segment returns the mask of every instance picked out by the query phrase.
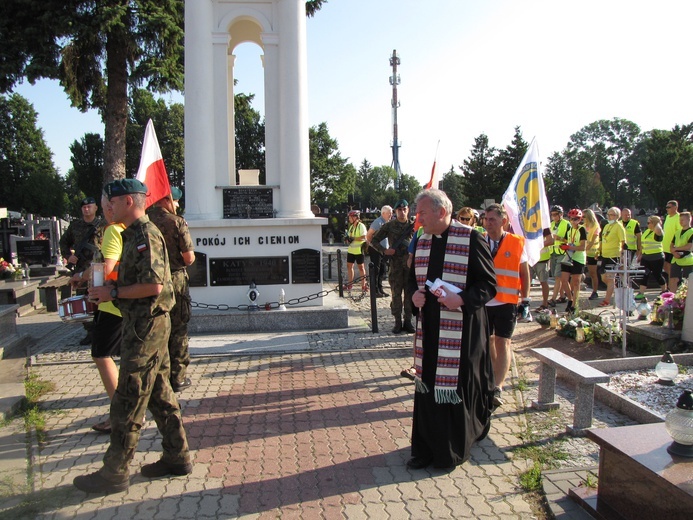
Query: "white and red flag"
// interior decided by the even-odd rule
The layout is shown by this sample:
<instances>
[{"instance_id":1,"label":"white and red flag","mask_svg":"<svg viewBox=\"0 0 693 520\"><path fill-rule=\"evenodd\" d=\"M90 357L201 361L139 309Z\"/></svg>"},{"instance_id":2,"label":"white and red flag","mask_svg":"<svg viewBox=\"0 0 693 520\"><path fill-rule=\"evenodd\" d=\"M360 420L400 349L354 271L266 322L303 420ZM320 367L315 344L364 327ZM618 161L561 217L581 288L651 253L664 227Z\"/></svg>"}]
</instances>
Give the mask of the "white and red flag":
<instances>
[{"instance_id":1,"label":"white and red flag","mask_svg":"<svg viewBox=\"0 0 693 520\"><path fill-rule=\"evenodd\" d=\"M140 163L136 178L147 186L148 190L146 201L146 207L150 206L154 203L163 198L171 195L171 191L168 177L156 135L153 123L149 118L146 128L144 137Z\"/></svg>"}]
</instances>

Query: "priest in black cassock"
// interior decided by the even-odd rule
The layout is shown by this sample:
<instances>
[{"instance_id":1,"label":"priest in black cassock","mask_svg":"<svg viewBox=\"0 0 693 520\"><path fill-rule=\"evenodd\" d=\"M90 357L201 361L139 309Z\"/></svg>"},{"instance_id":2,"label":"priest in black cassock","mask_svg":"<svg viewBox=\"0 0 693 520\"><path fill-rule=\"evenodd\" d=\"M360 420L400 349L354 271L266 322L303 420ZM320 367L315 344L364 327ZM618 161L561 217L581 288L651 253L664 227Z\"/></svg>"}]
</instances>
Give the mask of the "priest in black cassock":
<instances>
[{"instance_id":1,"label":"priest in black cassock","mask_svg":"<svg viewBox=\"0 0 693 520\"><path fill-rule=\"evenodd\" d=\"M452 202L442 190L430 189L419 193L416 199L418 220L425 230L418 241L409 283L417 321L414 350L416 371L411 459L406 463L410 469L419 469L432 465L437 468L451 468L468 460L472 444L486 436L490 427L494 382L489 346L489 330L485 305L497 294L493 261L487 242L477 231L452 219ZM447 283L442 292L433 293L427 285L439 279Z\"/></svg>"}]
</instances>

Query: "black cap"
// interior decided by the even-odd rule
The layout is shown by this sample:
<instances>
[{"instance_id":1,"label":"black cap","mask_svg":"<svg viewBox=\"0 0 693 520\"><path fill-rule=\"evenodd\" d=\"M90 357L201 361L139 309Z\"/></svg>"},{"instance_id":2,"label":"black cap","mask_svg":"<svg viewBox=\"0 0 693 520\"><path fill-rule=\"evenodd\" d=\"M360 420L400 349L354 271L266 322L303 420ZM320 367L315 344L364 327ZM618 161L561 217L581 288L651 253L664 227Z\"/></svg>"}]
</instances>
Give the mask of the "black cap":
<instances>
[{"instance_id":1,"label":"black cap","mask_svg":"<svg viewBox=\"0 0 693 520\"><path fill-rule=\"evenodd\" d=\"M147 194L147 186L138 180L130 178L132 179L123 179L112 181L105 186L104 190L109 200L114 197L131 194L140 193Z\"/></svg>"},{"instance_id":2,"label":"black cap","mask_svg":"<svg viewBox=\"0 0 693 520\"><path fill-rule=\"evenodd\" d=\"M85 197L81 202L81 206L83 206L91 204L96 204L96 202L94 198L92 197Z\"/></svg>"}]
</instances>

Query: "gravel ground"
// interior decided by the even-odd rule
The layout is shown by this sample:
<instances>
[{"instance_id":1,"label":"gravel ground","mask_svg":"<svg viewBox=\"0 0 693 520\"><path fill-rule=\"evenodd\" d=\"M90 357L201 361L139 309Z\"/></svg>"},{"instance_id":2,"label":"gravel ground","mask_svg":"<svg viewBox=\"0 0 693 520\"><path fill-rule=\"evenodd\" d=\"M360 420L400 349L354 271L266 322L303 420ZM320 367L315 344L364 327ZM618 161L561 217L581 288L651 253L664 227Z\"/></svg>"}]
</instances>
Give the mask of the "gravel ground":
<instances>
[{"instance_id":1,"label":"gravel ground","mask_svg":"<svg viewBox=\"0 0 693 520\"><path fill-rule=\"evenodd\" d=\"M684 389L693 389L693 367L689 366L682 369L673 386L666 386L657 384L658 377L653 369L644 369L636 371L613 372L611 382L607 385L609 389L633 400L664 417L674 406Z\"/></svg>"}]
</instances>

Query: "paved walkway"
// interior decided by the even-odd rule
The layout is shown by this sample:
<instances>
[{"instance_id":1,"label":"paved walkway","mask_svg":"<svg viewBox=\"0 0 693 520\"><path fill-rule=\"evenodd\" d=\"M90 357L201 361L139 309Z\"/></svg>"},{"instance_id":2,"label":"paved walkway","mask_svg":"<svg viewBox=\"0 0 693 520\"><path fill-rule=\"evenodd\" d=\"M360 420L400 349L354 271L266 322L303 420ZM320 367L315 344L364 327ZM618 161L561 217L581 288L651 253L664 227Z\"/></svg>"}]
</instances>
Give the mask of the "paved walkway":
<instances>
[{"instance_id":1,"label":"paved walkway","mask_svg":"<svg viewBox=\"0 0 693 520\"><path fill-rule=\"evenodd\" d=\"M179 394L195 467L191 476L148 481L139 475L139 466L159 459L160 439L153 420L147 420L132 467L131 487L127 492L103 497L83 494L72 486L73 477L98 470L109 439L89 429L108 413L108 401L87 349L77 344L83 333L81 326L61 324L54 315L39 315L20 319L20 333L30 333L34 339L32 372L56 386L42 401L46 411L46 438L40 445L34 436L31 446L34 493L30 503L5 512L8 518L123 518L167 519L172 518L380 518L538 518L517 477L531 465L514 454L528 428L527 404L537 395L532 365L522 360L518 364L523 379L530 384L520 392L516 373L509 403L495 414L489 436L473 448L470 461L450 472L432 470L409 471L404 464L409 457L413 385L397 374L411 362L410 335L392 335L386 300L380 299L380 335L368 331L304 333L306 350L274 352L264 346L262 353L242 352L194 357L189 371L195 386ZM585 439L566 439L574 455L566 469L579 480L581 471L596 464L596 446ZM558 397L566 404L554 421L559 432L572 421L569 390L560 388ZM595 427L622 424L623 417L597 406ZM352 303L354 313L367 319L367 300ZM584 518L569 503L559 518ZM534 323L518 326L519 334L538 328ZM193 338L193 345L209 347L203 338ZM0 500L0 510L17 503L16 496L12 503ZM562 499L558 486L554 502ZM562 475L555 482L571 480ZM556 432L541 432L548 438Z\"/></svg>"}]
</instances>

